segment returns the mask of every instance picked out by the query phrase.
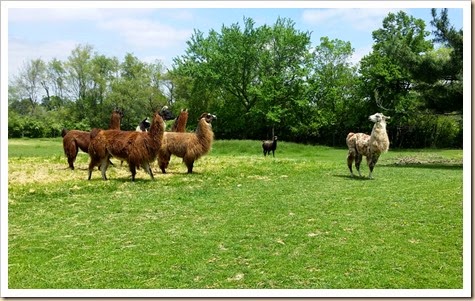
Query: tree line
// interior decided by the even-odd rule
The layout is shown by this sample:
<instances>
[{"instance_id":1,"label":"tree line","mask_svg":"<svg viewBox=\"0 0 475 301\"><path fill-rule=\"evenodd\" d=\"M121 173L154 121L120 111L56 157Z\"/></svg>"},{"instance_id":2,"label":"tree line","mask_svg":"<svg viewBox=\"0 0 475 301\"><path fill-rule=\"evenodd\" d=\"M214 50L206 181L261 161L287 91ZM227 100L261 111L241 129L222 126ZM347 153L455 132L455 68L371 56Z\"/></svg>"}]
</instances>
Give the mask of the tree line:
<instances>
[{"instance_id":1,"label":"tree line","mask_svg":"<svg viewBox=\"0 0 475 301\"><path fill-rule=\"evenodd\" d=\"M9 137L59 137L62 128L89 130L94 127L107 127L111 111L118 106L124 111L122 130L134 130L140 120L166 104L177 114L183 107L190 111L189 126L192 130L196 125L193 121L204 111L218 115L214 130L217 139L268 139L274 132L281 140L337 146L344 146L346 134L350 131L370 132L372 124L366 118L377 111L392 117L388 129L392 147L462 147L463 89L463 30L454 28L450 23L446 9L432 9L431 31L427 30L425 22L401 11L387 14L380 28L372 32L373 41L372 51L357 64L351 64L350 59L354 52L350 42L321 36L319 45L312 45L310 32L298 31L292 19L278 18L273 25L256 26L254 20L244 17L242 26L238 23L205 33L196 29L188 41L185 53L174 58L172 67L167 71L161 62L145 63L129 52L122 60L97 53L91 45L78 45L64 62L56 59L46 62L38 58L27 62L9 84Z\"/></svg>"}]
</instances>

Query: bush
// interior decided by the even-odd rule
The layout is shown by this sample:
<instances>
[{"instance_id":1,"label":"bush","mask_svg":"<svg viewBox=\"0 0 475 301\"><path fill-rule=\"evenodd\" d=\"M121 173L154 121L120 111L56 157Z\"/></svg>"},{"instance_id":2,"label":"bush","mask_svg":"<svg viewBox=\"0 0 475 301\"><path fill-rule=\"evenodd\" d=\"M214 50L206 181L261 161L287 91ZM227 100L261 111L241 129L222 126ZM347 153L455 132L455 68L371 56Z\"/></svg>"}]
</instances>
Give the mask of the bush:
<instances>
[{"instance_id":1,"label":"bush","mask_svg":"<svg viewBox=\"0 0 475 301\"><path fill-rule=\"evenodd\" d=\"M457 117L451 116L441 116L437 119L436 130L434 136L433 147L443 148L458 147L462 147L461 141L457 141L461 135L462 131L461 120L457 120Z\"/></svg>"},{"instance_id":2,"label":"bush","mask_svg":"<svg viewBox=\"0 0 475 301\"><path fill-rule=\"evenodd\" d=\"M427 147L442 148L462 147L462 138L463 134L462 123L462 115L440 115L420 114L409 119L404 120L396 125L388 124L388 132L392 147L405 148L423 148Z\"/></svg>"}]
</instances>

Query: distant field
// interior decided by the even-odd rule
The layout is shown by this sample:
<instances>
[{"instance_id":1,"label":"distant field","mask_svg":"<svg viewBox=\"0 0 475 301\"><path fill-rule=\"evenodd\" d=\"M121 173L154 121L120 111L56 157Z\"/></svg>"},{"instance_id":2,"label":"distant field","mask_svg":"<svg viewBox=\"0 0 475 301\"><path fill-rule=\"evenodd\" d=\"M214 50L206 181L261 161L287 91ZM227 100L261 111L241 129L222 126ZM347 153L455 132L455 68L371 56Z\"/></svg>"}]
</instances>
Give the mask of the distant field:
<instances>
[{"instance_id":1,"label":"distant field","mask_svg":"<svg viewBox=\"0 0 475 301\"><path fill-rule=\"evenodd\" d=\"M91 181L87 181L88 155L79 153L75 171L68 170L60 139L10 139L9 143L8 178L8 285L10 289L21 288L279 288L321 289L366 288L397 289L402 288L461 289L463 285L462 192L463 181L462 150L429 150L391 151L382 155L375 169L374 180L367 180L368 170L366 164L362 164L363 178L350 178L346 165L346 150L326 147L279 142L275 158L262 156L260 141L215 141L212 152L195 163L194 174L188 175L180 159L172 158L168 174L162 175L154 164L155 182L142 170L137 171L137 182L131 182L128 167L113 159L115 165L108 170L109 181L102 181L99 171L94 170Z\"/></svg>"}]
</instances>

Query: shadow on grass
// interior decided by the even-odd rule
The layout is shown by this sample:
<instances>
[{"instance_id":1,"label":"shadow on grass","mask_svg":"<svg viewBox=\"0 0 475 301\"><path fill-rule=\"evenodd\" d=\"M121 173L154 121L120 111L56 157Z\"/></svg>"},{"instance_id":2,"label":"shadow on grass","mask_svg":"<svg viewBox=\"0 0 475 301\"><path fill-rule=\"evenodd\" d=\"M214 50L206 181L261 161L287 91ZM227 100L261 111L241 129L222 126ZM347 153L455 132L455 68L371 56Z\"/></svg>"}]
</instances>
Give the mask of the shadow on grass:
<instances>
[{"instance_id":1,"label":"shadow on grass","mask_svg":"<svg viewBox=\"0 0 475 301\"><path fill-rule=\"evenodd\" d=\"M335 177L343 178L349 180L357 180L359 181L374 180L369 178L368 177L363 175L362 177L355 175L356 176L347 175L343 175L339 174L337 175L332 175Z\"/></svg>"},{"instance_id":2,"label":"shadow on grass","mask_svg":"<svg viewBox=\"0 0 475 301\"><path fill-rule=\"evenodd\" d=\"M463 168L463 164L447 164L427 163L416 163L402 164L398 164L392 163L394 164L380 165L381 166L393 168L419 168L432 169L453 170L462 170Z\"/></svg>"}]
</instances>

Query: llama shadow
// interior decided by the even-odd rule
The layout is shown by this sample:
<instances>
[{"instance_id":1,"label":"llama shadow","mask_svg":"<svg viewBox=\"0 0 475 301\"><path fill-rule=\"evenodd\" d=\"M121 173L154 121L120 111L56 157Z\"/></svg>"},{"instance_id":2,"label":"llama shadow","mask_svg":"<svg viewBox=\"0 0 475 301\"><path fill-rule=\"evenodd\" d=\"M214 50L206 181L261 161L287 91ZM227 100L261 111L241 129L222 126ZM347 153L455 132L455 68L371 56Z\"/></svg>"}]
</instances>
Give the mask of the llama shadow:
<instances>
[{"instance_id":1,"label":"llama shadow","mask_svg":"<svg viewBox=\"0 0 475 301\"><path fill-rule=\"evenodd\" d=\"M373 180L366 176L363 176L361 177L357 175L353 176L349 175L336 174L338 175L332 175L335 177L343 178L349 180L355 180L362 181Z\"/></svg>"},{"instance_id":2,"label":"llama shadow","mask_svg":"<svg viewBox=\"0 0 475 301\"><path fill-rule=\"evenodd\" d=\"M417 168L432 169L453 170L462 170L463 168L463 164L443 164L437 163L416 163L402 164L398 164L392 163L394 164L381 165L381 166L393 168Z\"/></svg>"},{"instance_id":3,"label":"llama shadow","mask_svg":"<svg viewBox=\"0 0 475 301\"><path fill-rule=\"evenodd\" d=\"M108 179L104 181L101 176L97 178L92 178L91 180L87 180L92 182L95 181L111 182L130 183L141 183L152 182L152 183L157 181L157 179L156 177L153 181L151 178L137 178L137 176L133 182L131 179L131 177L125 178L109 178L108 176Z\"/></svg>"}]
</instances>

